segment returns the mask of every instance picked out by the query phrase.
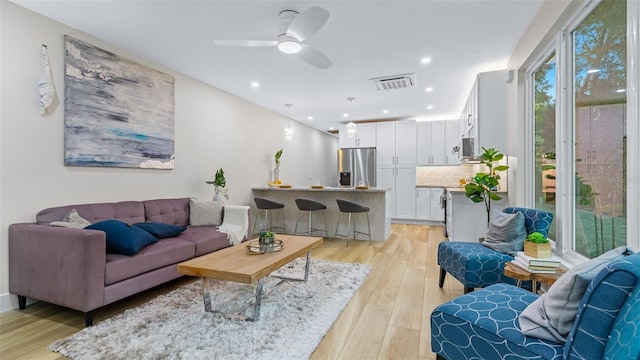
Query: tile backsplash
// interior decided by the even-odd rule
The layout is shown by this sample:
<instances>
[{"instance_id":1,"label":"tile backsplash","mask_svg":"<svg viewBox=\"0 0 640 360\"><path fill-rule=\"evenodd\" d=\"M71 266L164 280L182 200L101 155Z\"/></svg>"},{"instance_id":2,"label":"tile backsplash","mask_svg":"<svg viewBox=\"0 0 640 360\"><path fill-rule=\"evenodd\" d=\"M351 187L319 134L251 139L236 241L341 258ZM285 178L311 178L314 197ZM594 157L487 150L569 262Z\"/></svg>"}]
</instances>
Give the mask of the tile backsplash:
<instances>
[{"instance_id":1,"label":"tile backsplash","mask_svg":"<svg viewBox=\"0 0 640 360\"><path fill-rule=\"evenodd\" d=\"M416 176L416 183L418 186L451 187L461 187L460 179L464 179L475 176L476 173L482 171L486 171L486 166L479 164L464 164L466 165L452 166L421 166L417 167ZM502 191L507 191L507 171L499 173L501 176L499 188Z\"/></svg>"}]
</instances>

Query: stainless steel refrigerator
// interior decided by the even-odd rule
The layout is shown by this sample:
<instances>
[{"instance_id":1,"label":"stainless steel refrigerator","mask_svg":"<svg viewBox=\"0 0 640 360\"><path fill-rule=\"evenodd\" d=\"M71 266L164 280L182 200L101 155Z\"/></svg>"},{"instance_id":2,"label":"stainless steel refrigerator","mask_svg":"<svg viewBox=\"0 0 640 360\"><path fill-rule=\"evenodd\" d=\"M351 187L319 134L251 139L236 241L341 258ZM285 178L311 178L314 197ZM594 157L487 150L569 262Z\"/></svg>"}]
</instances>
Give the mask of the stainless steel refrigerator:
<instances>
[{"instance_id":1,"label":"stainless steel refrigerator","mask_svg":"<svg viewBox=\"0 0 640 360\"><path fill-rule=\"evenodd\" d=\"M338 170L340 182L340 186L348 187L363 186L376 187L376 148L345 148L338 150Z\"/></svg>"}]
</instances>

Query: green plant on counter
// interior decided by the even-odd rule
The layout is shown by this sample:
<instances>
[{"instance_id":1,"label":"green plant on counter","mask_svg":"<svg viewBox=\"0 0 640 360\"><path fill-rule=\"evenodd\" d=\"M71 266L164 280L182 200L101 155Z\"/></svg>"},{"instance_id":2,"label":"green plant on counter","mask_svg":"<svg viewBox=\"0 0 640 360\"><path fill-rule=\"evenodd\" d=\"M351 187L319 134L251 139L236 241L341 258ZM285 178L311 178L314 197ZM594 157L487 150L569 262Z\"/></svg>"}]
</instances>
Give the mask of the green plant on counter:
<instances>
[{"instance_id":1,"label":"green plant on counter","mask_svg":"<svg viewBox=\"0 0 640 360\"><path fill-rule=\"evenodd\" d=\"M226 182L223 169L221 168L216 171L214 180L212 181L206 181L207 184L212 184L217 187L223 188L226 187Z\"/></svg>"},{"instance_id":2,"label":"green plant on counter","mask_svg":"<svg viewBox=\"0 0 640 360\"><path fill-rule=\"evenodd\" d=\"M275 157L275 163L278 164L280 163L280 159L282 155L283 151L283 149L280 149L280 150L276 152Z\"/></svg>"},{"instance_id":3,"label":"green plant on counter","mask_svg":"<svg viewBox=\"0 0 640 360\"><path fill-rule=\"evenodd\" d=\"M526 240L535 243L548 243L549 241L542 233L538 232L533 232L527 236Z\"/></svg>"},{"instance_id":4,"label":"green plant on counter","mask_svg":"<svg viewBox=\"0 0 640 360\"><path fill-rule=\"evenodd\" d=\"M226 188L226 180L224 175L224 171L221 167L216 171L215 176L213 181L206 181L207 184L212 184L214 185L216 194L217 194L221 193L227 200L229 198L227 189Z\"/></svg>"},{"instance_id":5,"label":"green plant on counter","mask_svg":"<svg viewBox=\"0 0 640 360\"><path fill-rule=\"evenodd\" d=\"M482 148L484 152L479 156L480 162L488 168L488 172L477 172L472 182L465 184L465 195L476 203L484 202L487 214L487 227L490 220L491 200L497 201L503 198L493 191L499 184L500 175L496 172L505 171L510 167L506 165L497 165L496 163L503 159L504 155L494 148Z\"/></svg>"}]
</instances>

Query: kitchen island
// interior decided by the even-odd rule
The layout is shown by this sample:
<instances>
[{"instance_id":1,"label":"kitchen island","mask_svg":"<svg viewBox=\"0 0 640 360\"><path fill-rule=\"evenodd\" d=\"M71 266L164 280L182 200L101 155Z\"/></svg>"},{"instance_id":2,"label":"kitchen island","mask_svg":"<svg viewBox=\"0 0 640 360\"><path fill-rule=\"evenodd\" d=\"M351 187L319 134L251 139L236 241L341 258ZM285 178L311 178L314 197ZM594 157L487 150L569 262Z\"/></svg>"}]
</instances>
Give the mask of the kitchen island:
<instances>
[{"instance_id":1,"label":"kitchen island","mask_svg":"<svg viewBox=\"0 0 640 360\"><path fill-rule=\"evenodd\" d=\"M330 237L334 237L339 213L336 199L341 199L357 203L370 209L369 213L371 229L371 241L386 241L390 234L391 220L387 215L387 208L390 203L390 188L370 188L361 190L352 188L325 187L318 189L307 187L282 188L278 187L252 187L253 196L269 199L284 204L284 218L286 229L286 233L293 234L298 214L298 209L295 202L295 198L304 198L320 202L326 206L327 229ZM363 215L355 214L357 218L358 230L366 229L366 220ZM314 216L314 228L321 228L323 224L322 215ZM307 219L301 216L301 224L298 228L299 234L307 228ZM344 234L346 229L347 216L343 215L339 233ZM251 210L252 218L249 220L253 223L256 212L255 203L251 203ZM368 240L368 238L358 235L356 240ZM320 236L324 233L314 232L312 236Z\"/></svg>"},{"instance_id":2,"label":"kitchen island","mask_svg":"<svg viewBox=\"0 0 640 360\"><path fill-rule=\"evenodd\" d=\"M475 242L479 242L479 238L486 236L488 226L486 209L483 203L475 203L466 196L464 188L455 188L449 187L445 189L447 193L446 206L446 233L449 241ZM502 197L500 201L491 200L491 209L500 211L507 206L507 197L508 193L503 191L498 191L495 193Z\"/></svg>"}]
</instances>

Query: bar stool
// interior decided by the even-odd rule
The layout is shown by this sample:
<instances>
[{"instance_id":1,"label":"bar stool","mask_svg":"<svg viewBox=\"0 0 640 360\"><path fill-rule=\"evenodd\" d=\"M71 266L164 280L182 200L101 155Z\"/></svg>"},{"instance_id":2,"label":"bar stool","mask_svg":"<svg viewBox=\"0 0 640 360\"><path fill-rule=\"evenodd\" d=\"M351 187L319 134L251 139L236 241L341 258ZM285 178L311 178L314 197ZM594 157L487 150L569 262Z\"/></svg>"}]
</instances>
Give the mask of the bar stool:
<instances>
[{"instance_id":1,"label":"bar stool","mask_svg":"<svg viewBox=\"0 0 640 360\"><path fill-rule=\"evenodd\" d=\"M308 236L311 236L312 231L323 231L326 233L326 237L329 237L327 224L326 219L326 211L325 211L327 207L323 204L312 200L301 198L297 198L299 199L295 199L296 204L299 210L294 231L294 235L297 235L297 230L300 216L304 211L308 211ZM314 228L312 226L312 213L321 210L324 217L324 229Z\"/></svg>"},{"instance_id":2,"label":"bar stool","mask_svg":"<svg viewBox=\"0 0 640 360\"><path fill-rule=\"evenodd\" d=\"M256 206L258 210L254 219L253 229L254 234L261 231L273 231L278 229L285 233L286 227L284 223L284 209L285 205L274 201L262 198L256 197L254 199ZM269 217L269 210L278 210L278 209L282 210L282 217L283 221L282 226L273 226L272 222L272 218ZM264 210L263 230L256 231L256 226L259 215L260 217L261 210Z\"/></svg>"},{"instance_id":3,"label":"bar stool","mask_svg":"<svg viewBox=\"0 0 640 360\"><path fill-rule=\"evenodd\" d=\"M336 199L337 204L340 212L339 215L336 228L335 237L343 237L347 239L347 246L349 246L349 230L351 223L352 214L362 213L366 213L368 233L361 232L356 230L356 220L354 217L353 228L353 240L355 240L356 234L366 235L369 237L369 241L371 241L371 234L369 216L369 208L350 201L340 199ZM340 224L340 220L343 212L348 214L347 234L345 235L339 234L338 231Z\"/></svg>"}]
</instances>

